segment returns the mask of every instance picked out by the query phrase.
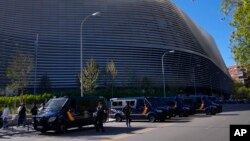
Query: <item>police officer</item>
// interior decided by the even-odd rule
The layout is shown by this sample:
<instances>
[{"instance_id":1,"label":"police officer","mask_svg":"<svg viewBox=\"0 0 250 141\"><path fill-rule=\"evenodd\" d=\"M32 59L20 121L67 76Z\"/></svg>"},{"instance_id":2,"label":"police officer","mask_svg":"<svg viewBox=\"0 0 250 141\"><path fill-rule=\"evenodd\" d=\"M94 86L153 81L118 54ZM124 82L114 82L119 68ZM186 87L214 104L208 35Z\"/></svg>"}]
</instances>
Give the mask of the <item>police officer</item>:
<instances>
[{"instance_id":1,"label":"police officer","mask_svg":"<svg viewBox=\"0 0 250 141\"><path fill-rule=\"evenodd\" d=\"M96 113L96 123L95 128L96 126L96 130L98 133L100 128L102 132L105 132L103 125L104 115L105 117L105 111L101 102L99 102L97 107L96 110L97 110Z\"/></svg>"},{"instance_id":2,"label":"police officer","mask_svg":"<svg viewBox=\"0 0 250 141\"><path fill-rule=\"evenodd\" d=\"M131 127L130 122L131 122L131 118L130 115L132 111L132 109L127 101L125 108L124 106L123 111L124 115L125 113L126 123L127 127Z\"/></svg>"}]
</instances>

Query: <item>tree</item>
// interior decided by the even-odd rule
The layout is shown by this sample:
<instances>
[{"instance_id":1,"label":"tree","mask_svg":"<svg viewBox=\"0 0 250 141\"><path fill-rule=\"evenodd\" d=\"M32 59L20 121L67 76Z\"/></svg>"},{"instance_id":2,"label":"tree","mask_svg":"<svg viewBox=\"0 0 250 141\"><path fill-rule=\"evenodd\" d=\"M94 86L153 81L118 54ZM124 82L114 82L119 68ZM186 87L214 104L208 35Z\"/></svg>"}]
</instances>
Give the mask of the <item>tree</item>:
<instances>
[{"instance_id":1,"label":"tree","mask_svg":"<svg viewBox=\"0 0 250 141\"><path fill-rule=\"evenodd\" d=\"M94 90L97 86L97 81L99 73L99 67L97 63L94 59L90 59L87 63L87 66L84 68L83 73L83 90L86 92L93 92ZM80 80L80 77L79 78Z\"/></svg>"},{"instance_id":2,"label":"tree","mask_svg":"<svg viewBox=\"0 0 250 141\"><path fill-rule=\"evenodd\" d=\"M111 78L112 82L112 96L113 98L113 93L114 81L117 74L117 72L115 64L112 59L111 61L107 63L106 68L106 73L109 78Z\"/></svg>"},{"instance_id":3,"label":"tree","mask_svg":"<svg viewBox=\"0 0 250 141\"><path fill-rule=\"evenodd\" d=\"M250 1L248 0L222 0L222 9L221 9L227 16L231 13L233 21L229 24L236 29L231 33L230 46L232 53L233 51L235 61L240 65L244 67L249 71L250 69L250 20Z\"/></svg>"},{"instance_id":4,"label":"tree","mask_svg":"<svg viewBox=\"0 0 250 141\"><path fill-rule=\"evenodd\" d=\"M245 87L243 83L238 80L235 80L234 82L233 89L234 97L237 98L244 98L249 97L250 99L250 88L247 88L246 85Z\"/></svg>"},{"instance_id":5,"label":"tree","mask_svg":"<svg viewBox=\"0 0 250 141\"><path fill-rule=\"evenodd\" d=\"M17 52L8 65L6 71L6 75L9 80L10 80L10 84L7 85L7 87L15 90L21 91L21 96L23 93L25 88L29 83L29 79L31 75L33 68L33 59L28 55L24 54L20 52Z\"/></svg>"},{"instance_id":6,"label":"tree","mask_svg":"<svg viewBox=\"0 0 250 141\"><path fill-rule=\"evenodd\" d=\"M42 75L40 79L39 85L39 89L41 93L45 93L50 91L51 87L50 79L49 78L47 74L46 73Z\"/></svg>"}]
</instances>

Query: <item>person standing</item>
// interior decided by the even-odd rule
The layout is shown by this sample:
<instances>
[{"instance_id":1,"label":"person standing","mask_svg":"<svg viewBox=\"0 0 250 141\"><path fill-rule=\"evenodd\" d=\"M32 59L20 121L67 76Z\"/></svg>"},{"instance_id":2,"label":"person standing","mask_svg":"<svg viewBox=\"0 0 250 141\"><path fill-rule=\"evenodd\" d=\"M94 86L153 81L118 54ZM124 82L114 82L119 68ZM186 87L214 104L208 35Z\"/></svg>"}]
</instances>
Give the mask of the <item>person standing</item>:
<instances>
[{"instance_id":1,"label":"person standing","mask_svg":"<svg viewBox=\"0 0 250 141\"><path fill-rule=\"evenodd\" d=\"M10 113L9 109L7 105L5 105L4 108L2 115L3 123L3 129L9 128L8 127L8 118Z\"/></svg>"},{"instance_id":2,"label":"person standing","mask_svg":"<svg viewBox=\"0 0 250 141\"><path fill-rule=\"evenodd\" d=\"M102 103L99 102L97 107L96 110L97 110L96 113L96 126L95 124L96 128L96 130L98 133L100 128L102 132L105 132L103 125L104 116L105 114L105 109L104 111Z\"/></svg>"},{"instance_id":3,"label":"person standing","mask_svg":"<svg viewBox=\"0 0 250 141\"><path fill-rule=\"evenodd\" d=\"M131 116L130 115L132 111L132 109L127 101L125 108L124 106L123 111L124 115L125 113L126 123L127 127L131 127L130 123L131 121Z\"/></svg>"}]
</instances>

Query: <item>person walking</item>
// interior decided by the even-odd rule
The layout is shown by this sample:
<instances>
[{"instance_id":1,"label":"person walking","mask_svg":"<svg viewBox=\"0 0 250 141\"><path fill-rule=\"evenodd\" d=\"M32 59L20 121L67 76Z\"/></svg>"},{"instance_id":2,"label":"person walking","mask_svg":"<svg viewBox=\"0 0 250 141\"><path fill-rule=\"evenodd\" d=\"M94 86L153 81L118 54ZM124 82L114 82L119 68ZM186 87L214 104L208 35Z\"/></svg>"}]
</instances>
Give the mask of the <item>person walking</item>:
<instances>
[{"instance_id":1,"label":"person walking","mask_svg":"<svg viewBox=\"0 0 250 141\"><path fill-rule=\"evenodd\" d=\"M22 104L18 114L18 126L20 126L20 124L23 124L23 127L27 126L26 125L26 109L25 104Z\"/></svg>"},{"instance_id":2,"label":"person walking","mask_svg":"<svg viewBox=\"0 0 250 141\"><path fill-rule=\"evenodd\" d=\"M130 115L132 111L132 109L129 104L128 102L127 102L125 107L122 109L124 110L122 110L125 115L126 121L126 123L127 127L131 127L131 123L130 125L131 120L131 116Z\"/></svg>"},{"instance_id":3,"label":"person walking","mask_svg":"<svg viewBox=\"0 0 250 141\"><path fill-rule=\"evenodd\" d=\"M4 108L2 115L3 123L3 129L9 128L8 127L8 119L10 112L10 111L7 105L5 105Z\"/></svg>"},{"instance_id":4,"label":"person walking","mask_svg":"<svg viewBox=\"0 0 250 141\"><path fill-rule=\"evenodd\" d=\"M38 109L35 103L34 102L32 109L31 107L31 112L33 120L33 124L35 125L36 123L35 116L37 115L38 111Z\"/></svg>"},{"instance_id":5,"label":"person walking","mask_svg":"<svg viewBox=\"0 0 250 141\"><path fill-rule=\"evenodd\" d=\"M104 116L105 114L105 109L104 111L102 103L99 102L97 107L96 110L97 110L96 113L96 121L95 128L96 126L96 131L99 132L100 128L102 132L105 132L103 125Z\"/></svg>"}]
</instances>

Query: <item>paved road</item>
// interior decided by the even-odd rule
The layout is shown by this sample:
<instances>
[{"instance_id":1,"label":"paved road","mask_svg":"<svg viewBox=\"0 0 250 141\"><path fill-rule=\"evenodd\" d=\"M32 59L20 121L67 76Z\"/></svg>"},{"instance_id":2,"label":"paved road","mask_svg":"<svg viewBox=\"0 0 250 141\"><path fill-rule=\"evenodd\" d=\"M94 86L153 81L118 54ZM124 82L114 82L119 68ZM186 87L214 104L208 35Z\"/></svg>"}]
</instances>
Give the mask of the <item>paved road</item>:
<instances>
[{"instance_id":1,"label":"paved road","mask_svg":"<svg viewBox=\"0 0 250 141\"><path fill-rule=\"evenodd\" d=\"M92 125L81 129L73 129L69 130L67 134L57 134L50 132L46 134L42 134L38 132L18 132L14 133L11 131L4 131L0 129L0 140L9 139L7 140L24 141L48 141L52 140L69 141L81 140L82 141L86 140L97 141L112 141L116 140L127 141L189 141L229 141L229 124L250 124L250 105L244 104L237 104L233 105L225 105L224 112L213 116L209 116L202 114L191 116L187 118L176 118L162 122L150 123L146 121L141 121L133 122L131 128L126 128L124 122L119 123L113 122L105 124L106 133L96 133ZM26 129L17 129L14 131L20 131Z\"/></svg>"}]
</instances>

